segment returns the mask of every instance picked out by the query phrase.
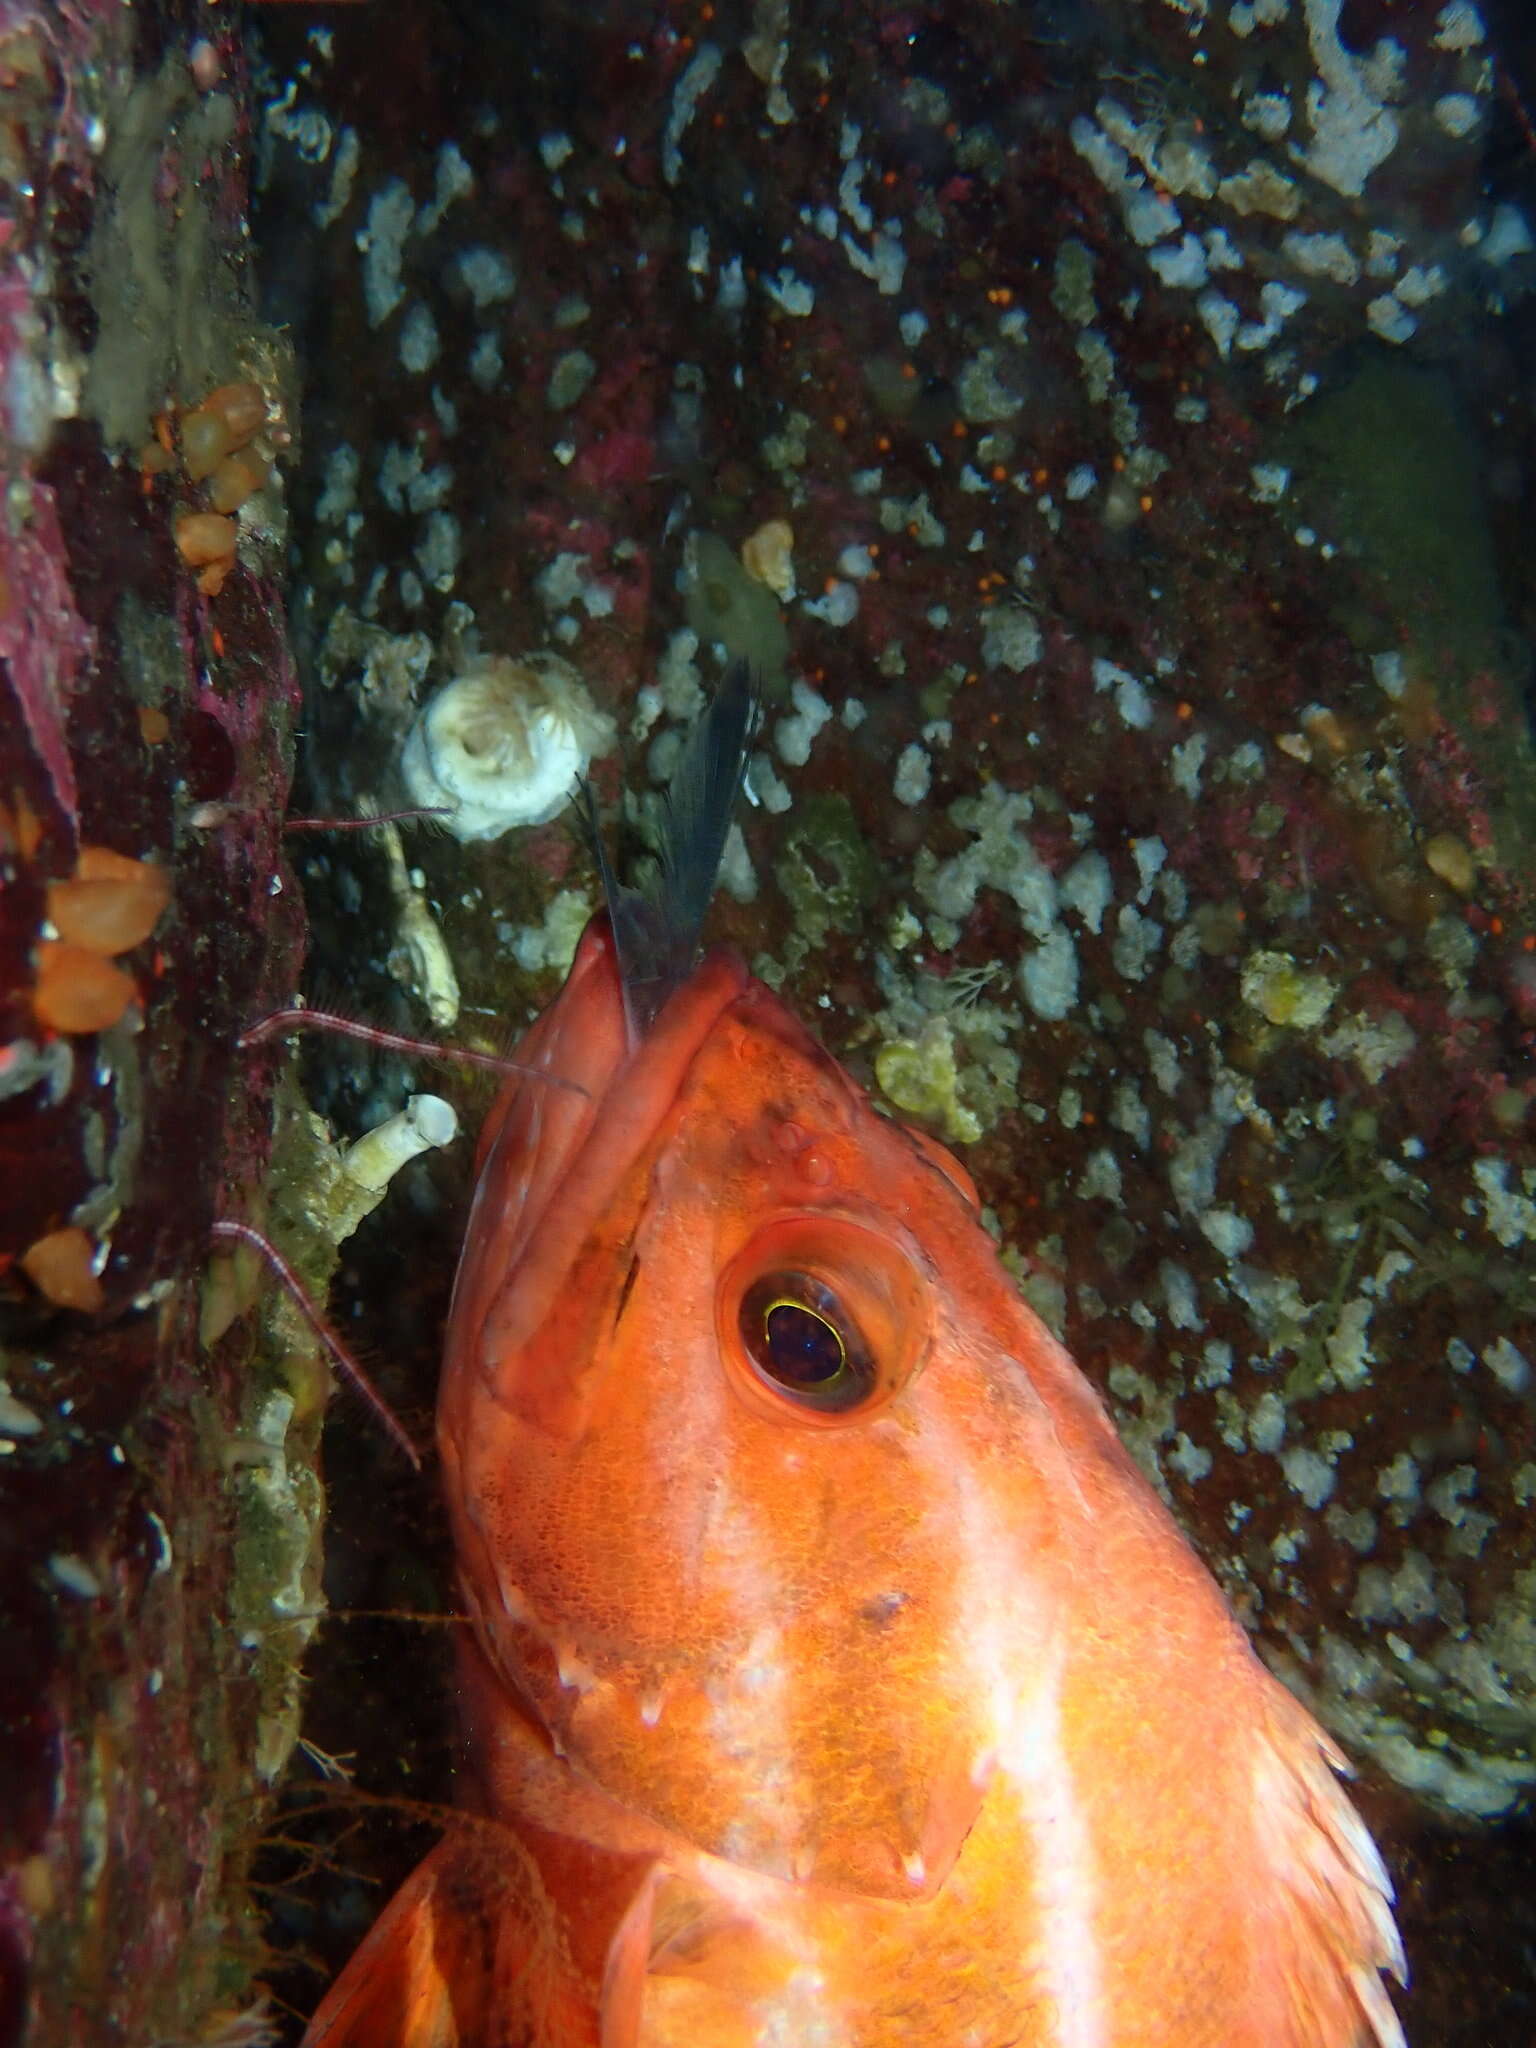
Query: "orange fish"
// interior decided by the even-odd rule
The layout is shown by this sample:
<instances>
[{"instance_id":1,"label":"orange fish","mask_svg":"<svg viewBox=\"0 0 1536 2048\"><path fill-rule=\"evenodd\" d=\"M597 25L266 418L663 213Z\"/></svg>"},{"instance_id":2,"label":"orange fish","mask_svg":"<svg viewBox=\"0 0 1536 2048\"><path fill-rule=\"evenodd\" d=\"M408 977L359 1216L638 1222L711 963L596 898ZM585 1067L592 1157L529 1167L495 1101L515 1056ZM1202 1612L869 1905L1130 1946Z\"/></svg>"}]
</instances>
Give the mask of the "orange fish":
<instances>
[{"instance_id":1,"label":"orange fish","mask_svg":"<svg viewBox=\"0 0 1536 2048\"><path fill-rule=\"evenodd\" d=\"M489 1119L448 1335L437 1427L465 1612L462 1689L478 1816L453 1829L396 1896L311 2023L308 2048L1292 2048L1402 2048L1379 1970L1404 1974L1386 1870L1335 1777L1343 1757L1257 1659L1212 1581L1118 1440L1099 1399L999 1266L966 1171L931 1140L886 1120L775 996L726 953L691 962L746 735L745 685L728 683L689 750L660 907L617 890L585 935L563 992L526 1035L520 1061L572 1088L513 1079Z\"/></svg>"}]
</instances>

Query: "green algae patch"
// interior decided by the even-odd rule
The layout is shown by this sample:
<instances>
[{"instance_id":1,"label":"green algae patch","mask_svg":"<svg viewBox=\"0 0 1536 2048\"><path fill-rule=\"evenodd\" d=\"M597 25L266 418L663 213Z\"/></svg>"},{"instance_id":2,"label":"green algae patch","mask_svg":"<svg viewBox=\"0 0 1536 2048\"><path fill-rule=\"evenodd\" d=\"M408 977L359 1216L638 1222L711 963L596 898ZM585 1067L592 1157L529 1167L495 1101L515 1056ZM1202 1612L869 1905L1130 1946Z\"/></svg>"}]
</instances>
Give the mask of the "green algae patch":
<instances>
[{"instance_id":1,"label":"green algae patch","mask_svg":"<svg viewBox=\"0 0 1536 2048\"><path fill-rule=\"evenodd\" d=\"M955 1055L955 1039L947 1020L935 1016L913 1040L895 1040L882 1045L875 1057L875 1076L883 1093L899 1111L934 1126L945 1141L969 1143L982 1136L982 1122L959 1099L960 1074Z\"/></svg>"},{"instance_id":2,"label":"green algae patch","mask_svg":"<svg viewBox=\"0 0 1536 2048\"><path fill-rule=\"evenodd\" d=\"M793 913L793 930L782 951L788 968L792 973L811 952L823 946L831 933L853 934L862 930L872 913L880 884L879 867L857 822L851 802L840 794L821 792L800 799L773 873Z\"/></svg>"},{"instance_id":3,"label":"green algae patch","mask_svg":"<svg viewBox=\"0 0 1536 2048\"><path fill-rule=\"evenodd\" d=\"M320 1436L331 1378L317 1339L291 1297L263 1271L260 1276L262 1310L253 1338L239 1425L223 1447L235 1513L233 1570L229 1598L229 1620L236 1641L248 1654L257 1697L253 1765L259 1781L271 1785L281 1775L298 1737L303 1705L301 1661L325 1608L321 1579L325 1496L318 1470ZM312 1301L325 1303L344 1231L336 1229L335 1191L341 1179L340 1156L321 1120L303 1102L290 1063L276 1094L268 1230L294 1268Z\"/></svg>"},{"instance_id":4,"label":"green algae patch","mask_svg":"<svg viewBox=\"0 0 1536 2048\"><path fill-rule=\"evenodd\" d=\"M685 557L684 588L689 626L701 643L722 645L731 659L747 660L758 677L765 696L774 701L783 696L789 646L787 630L777 598L769 587L749 574L727 544L716 535L698 531L689 537Z\"/></svg>"},{"instance_id":5,"label":"green algae patch","mask_svg":"<svg viewBox=\"0 0 1536 2048\"><path fill-rule=\"evenodd\" d=\"M182 47L169 50L158 70L135 81L106 111L100 193L86 259L92 301L100 325L84 372L84 408L114 447L141 443L167 392L197 396L249 361L253 335L248 282L237 245L220 217L221 188L206 174L181 178L173 205L165 203L165 166L171 152L186 167L228 160L236 148L242 112L230 91L199 93Z\"/></svg>"},{"instance_id":6,"label":"green algae patch","mask_svg":"<svg viewBox=\"0 0 1536 2048\"><path fill-rule=\"evenodd\" d=\"M1298 475L1307 479L1320 530L1357 561L1378 589L1390 618L1432 649L1439 665L1464 672L1498 655L1504 614L1483 487L1483 459L1460 418L1454 392L1445 376L1371 350L1355 375L1307 407L1293 428ZM1365 645L1390 645L1367 625Z\"/></svg>"},{"instance_id":7,"label":"green algae patch","mask_svg":"<svg viewBox=\"0 0 1536 2048\"><path fill-rule=\"evenodd\" d=\"M1274 1027L1306 1030L1321 1024L1331 1007L1337 990L1325 976L1303 969L1288 955L1268 950L1252 954L1244 963L1241 975L1242 997Z\"/></svg>"},{"instance_id":8,"label":"green algae patch","mask_svg":"<svg viewBox=\"0 0 1536 2048\"><path fill-rule=\"evenodd\" d=\"M1495 867L1523 876L1536 826L1536 760L1525 697L1530 655L1512 626L1499 578L1498 555L1485 488L1488 456L1464 418L1450 377L1373 349L1363 352L1355 373L1306 406L1280 438L1282 458L1296 469L1299 499L1311 522L1357 569L1353 589L1334 606L1339 623L1363 658L1400 651L1405 684L1449 719L1477 769Z\"/></svg>"}]
</instances>

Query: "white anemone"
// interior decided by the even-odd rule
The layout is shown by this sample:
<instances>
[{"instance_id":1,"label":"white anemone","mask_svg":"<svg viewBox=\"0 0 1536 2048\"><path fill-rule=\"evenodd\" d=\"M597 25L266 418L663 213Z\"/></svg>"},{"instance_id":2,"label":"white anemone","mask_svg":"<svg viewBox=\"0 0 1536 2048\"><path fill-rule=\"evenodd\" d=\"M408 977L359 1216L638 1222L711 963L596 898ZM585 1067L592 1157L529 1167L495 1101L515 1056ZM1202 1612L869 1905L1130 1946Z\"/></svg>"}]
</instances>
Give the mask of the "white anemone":
<instances>
[{"instance_id":1,"label":"white anemone","mask_svg":"<svg viewBox=\"0 0 1536 2048\"><path fill-rule=\"evenodd\" d=\"M444 810L443 824L462 842L492 839L512 828L544 823L562 811L592 756L607 751L615 737L613 721L595 708L577 672L557 655L540 653L518 658L479 657L431 699L412 726L401 756L401 773L415 804Z\"/></svg>"}]
</instances>

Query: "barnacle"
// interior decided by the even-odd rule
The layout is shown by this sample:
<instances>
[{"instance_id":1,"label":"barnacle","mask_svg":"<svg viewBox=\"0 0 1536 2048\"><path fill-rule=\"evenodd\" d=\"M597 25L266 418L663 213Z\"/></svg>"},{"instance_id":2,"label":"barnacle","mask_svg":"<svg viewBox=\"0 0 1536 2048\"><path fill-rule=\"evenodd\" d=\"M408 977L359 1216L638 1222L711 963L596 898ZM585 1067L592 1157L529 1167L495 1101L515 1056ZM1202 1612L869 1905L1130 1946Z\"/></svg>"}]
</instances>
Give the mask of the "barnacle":
<instances>
[{"instance_id":1,"label":"barnacle","mask_svg":"<svg viewBox=\"0 0 1536 2048\"><path fill-rule=\"evenodd\" d=\"M515 659L498 656L477 658L432 698L410 731L401 758L401 773L415 802L447 811L443 824L463 842L493 838L516 826L544 823L563 809L590 758L609 749L615 736L612 719L595 708L577 672L557 655L538 653Z\"/></svg>"}]
</instances>

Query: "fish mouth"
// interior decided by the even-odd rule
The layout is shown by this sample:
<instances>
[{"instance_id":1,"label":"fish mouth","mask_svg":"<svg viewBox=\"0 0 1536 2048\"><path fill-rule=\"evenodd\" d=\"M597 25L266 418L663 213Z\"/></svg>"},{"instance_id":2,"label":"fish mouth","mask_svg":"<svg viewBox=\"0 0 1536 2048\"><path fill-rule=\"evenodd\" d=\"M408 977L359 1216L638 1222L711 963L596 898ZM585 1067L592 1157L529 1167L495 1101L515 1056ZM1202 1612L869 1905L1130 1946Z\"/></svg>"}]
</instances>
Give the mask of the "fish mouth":
<instances>
[{"instance_id":1,"label":"fish mouth","mask_svg":"<svg viewBox=\"0 0 1536 2048\"><path fill-rule=\"evenodd\" d=\"M676 1100L690 1066L721 1016L753 986L744 964L727 950L712 951L668 1000L637 1043L632 1043L619 960L608 918L601 914L588 925L560 995L528 1031L516 1055L523 1072L508 1083L486 1122L477 1156L477 1181L450 1313L439 1407L439 1435L453 1430L459 1381L467 1379L479 1393L559 1308L577 1258L599 1227L618 1188Z\"/></svg>"}]
</instances>

